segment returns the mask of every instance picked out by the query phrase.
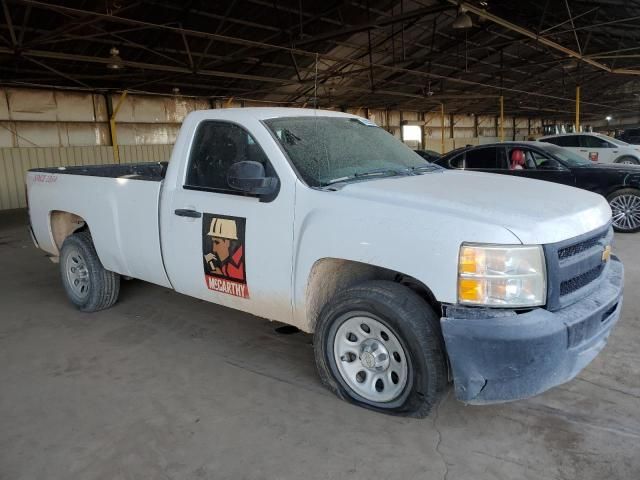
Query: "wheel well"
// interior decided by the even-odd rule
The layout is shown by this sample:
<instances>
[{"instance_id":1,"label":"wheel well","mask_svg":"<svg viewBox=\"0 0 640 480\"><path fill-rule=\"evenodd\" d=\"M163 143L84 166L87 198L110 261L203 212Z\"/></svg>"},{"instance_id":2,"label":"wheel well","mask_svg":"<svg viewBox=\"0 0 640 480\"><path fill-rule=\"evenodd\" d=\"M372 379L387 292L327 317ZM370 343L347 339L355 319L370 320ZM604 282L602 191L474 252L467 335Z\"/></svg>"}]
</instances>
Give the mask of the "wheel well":
<instances>
[{"instance_id":1,"label":"wheel well","mask_svg":"<svg viewBox=\"0 0 640 480\"><path fill-rule=\"evenodd\" d=\"M636 157L630 154L625 154L618 157L614 160L614 163L618 163L622 161L623 159L628 158L635 160L636 162L640 162L640 160Z\"/></svg>"},{"instance_id":2,"label":"wheel well","mask_svg":"<svg viewBox=\"0 0 640 480\"><path fill-rule=\"evenodd\" d=\"M441 306L429 288L417 279L400 272L361 262L334 258L324 258L317 261L312 267L307 284L305 301L307 326L306 331L314 332L316 321L324 305L334 297L338 292L367 280L385 280L399 283L414 291L426 301L438 315L441 311Z\"/></svg>"},{"instance_id":3,"label":"wheel well","mask_svg":"<svg viewBox=\"0 0 640 480\"><path fill-rule=\"evenodd\" d=\"M65 239L70 235L76 232L87 228L87 224L83 218L73 213L61 211L52 211L50 214L50 227L54 242L59 253Z\"/></svg>"},{"instance_id":4,"label":"wheel well","mask_svg":"<svg viewBox=\"0 0 640 480\"><path fill-rule=\"evenodd\" d=\"M614 187L613 187L604 195L608 202L609 197L617 192L621 190L634 190L638 192L640 195L640 189L637 188L632 186L618 185Z\"/></svg>"}]
</instances>

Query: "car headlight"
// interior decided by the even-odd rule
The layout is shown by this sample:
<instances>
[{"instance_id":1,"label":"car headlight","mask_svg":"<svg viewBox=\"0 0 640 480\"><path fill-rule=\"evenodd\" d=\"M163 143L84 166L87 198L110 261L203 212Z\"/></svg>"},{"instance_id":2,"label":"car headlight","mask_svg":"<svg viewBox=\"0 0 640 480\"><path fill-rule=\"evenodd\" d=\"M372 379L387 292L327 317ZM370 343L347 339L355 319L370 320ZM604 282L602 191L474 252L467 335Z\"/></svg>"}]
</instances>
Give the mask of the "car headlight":
<instances>
[{"instance_id":1,"label":"car headlight","mask_svg":"<svg viewBox=\"0 0 640 480\"><path fill-rule=\"evenodd\" d=\"M542 247L538 245L531 246L513 245L487 245L463 243L460 248L458 274L458 302L464 305L519 308L544 305L546 301L546 271Z\"/></svg>"}]
</instances>

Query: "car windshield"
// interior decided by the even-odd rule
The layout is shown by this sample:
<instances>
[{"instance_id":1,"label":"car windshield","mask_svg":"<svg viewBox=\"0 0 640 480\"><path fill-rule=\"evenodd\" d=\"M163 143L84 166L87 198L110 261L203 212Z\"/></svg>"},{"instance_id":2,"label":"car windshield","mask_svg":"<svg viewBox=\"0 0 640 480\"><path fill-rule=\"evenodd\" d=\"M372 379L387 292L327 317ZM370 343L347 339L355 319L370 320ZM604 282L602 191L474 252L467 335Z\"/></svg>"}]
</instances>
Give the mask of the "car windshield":
<instances>
[{"instance_id":1,"label":"car windshield","mask_svg":"<svg viewBox=\"0 0 640 480\"><path fill-rule=\"evenodd\" d=\"M560 160L568 166L576 167L583 166L588 166L592 165L592 162L582 157L568 149L551 144L547 143L543 143L542 148L547 151Z\"/></svg>"},{"instance_id":2,"label":"car windshield","mask_svg":"<svg viewBox=\"0 0 640 480\"><path fill-rule=\"evenodd\" d=\"M339 182L386 176L404 175L419 171L440 170L438 166L429 163L400 141L367 119L323 116L307 116L305 117L282 117L265 121L286 152L294 166L307 184L313 187L320 187Z\"/></svg>"}]
</instances>

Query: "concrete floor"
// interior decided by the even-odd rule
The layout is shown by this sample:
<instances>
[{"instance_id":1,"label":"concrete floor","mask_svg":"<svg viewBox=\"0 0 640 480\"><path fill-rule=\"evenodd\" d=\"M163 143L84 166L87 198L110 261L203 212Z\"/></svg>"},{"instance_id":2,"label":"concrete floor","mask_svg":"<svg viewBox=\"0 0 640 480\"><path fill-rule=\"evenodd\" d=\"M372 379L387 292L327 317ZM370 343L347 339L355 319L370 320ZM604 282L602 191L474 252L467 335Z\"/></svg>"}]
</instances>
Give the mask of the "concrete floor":
<instances>
[{"instance_id":1,"label":"concrete floor","mask_svg":"<svg viewBox=\"0 0 640 480\"><path fill-rule=\"evenodd\" d=\"M398 419L374 413L343 403L324 390L315 373L310 335L275 333L275 325L255 317L187 297L138 281L124 282L119 303L113 309L93 314L81 314L67 302L55 266L33 247L25 229L24 211L0 214L0 479L301 479L364 479L635 479L640 478L640 299L636 286L640 278L637 254L640 235L616 236L617 252L626 264L626 299L623 316L605 351L574 381L527 401L484 407L463 406L449 395L429 420Z\"/></svg>"}]
</instances>

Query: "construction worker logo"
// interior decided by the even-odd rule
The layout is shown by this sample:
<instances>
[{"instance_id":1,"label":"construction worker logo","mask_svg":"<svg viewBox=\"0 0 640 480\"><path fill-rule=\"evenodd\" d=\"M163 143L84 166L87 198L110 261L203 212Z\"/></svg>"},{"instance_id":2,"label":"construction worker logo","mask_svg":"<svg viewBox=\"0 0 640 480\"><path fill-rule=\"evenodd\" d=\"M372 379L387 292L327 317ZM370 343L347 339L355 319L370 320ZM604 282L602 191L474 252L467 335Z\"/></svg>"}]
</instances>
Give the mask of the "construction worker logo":
<instances>
[{"instance_id":1,"label":"construction worker logo","mask_svg":"<svg viewBox=\"0 0 640 480\"><path fill-rule=\"evenodd\" d=\"M209 289L223 293L245 298L249 298L249 294L246 280L244 250L245 218L232 217L210 214L204 214L203 219L203 249L205 280Z\"/></svg>"}]
</instances>

